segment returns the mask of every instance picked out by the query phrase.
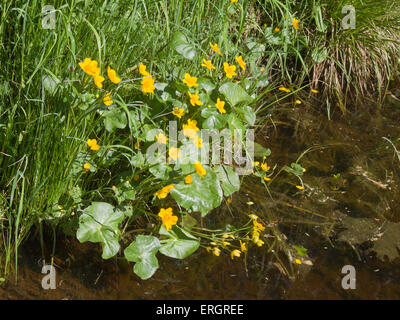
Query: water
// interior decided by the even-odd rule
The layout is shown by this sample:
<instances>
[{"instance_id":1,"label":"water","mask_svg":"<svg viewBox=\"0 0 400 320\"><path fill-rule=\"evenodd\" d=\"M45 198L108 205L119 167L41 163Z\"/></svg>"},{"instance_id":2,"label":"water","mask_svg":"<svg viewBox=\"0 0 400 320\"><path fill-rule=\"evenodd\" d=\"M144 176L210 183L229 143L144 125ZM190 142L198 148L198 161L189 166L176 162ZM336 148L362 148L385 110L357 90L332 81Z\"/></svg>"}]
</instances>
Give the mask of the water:
<instances>
[{"instance_id":1,"label":"water","mask_svg":"<svg viewBox=\"0 0 400 320\"><path fill-rule=\"evenodd\" d=\"M338 218L344 215L356 218L371 218L380 224L384 221L400 222L400 162L393 147L383 137L395 141L400 136L400 105L395 100L380 110L373 108L367 112L358 111L344 118L328 121L326 116L306 105L282 107L273 110L271 120L260 131L257 141L273 150L268 163L276 168L277 173L284 164L294 163L303 151L314 147L298 161L307 171L303 178L307 189L300 193L294 186L300 182L295 178L282 171L270 187L271 197L255 178L248 178L240 192L233 197L230 207L222 208L210 218L216 224L222 221L235 224L238 216L254 212L271 224L271 245L278 235L281 239L267 252L267 247L251 250L245 259L232 261L228 256L215 257L201 250L183 262L159 256L160 268L151 280L141 281L132 271L132 265L121 259L102 261L99 247L94 244L82 244L58 235L55 260L57 273L57 290L43 290L41 286L41 253L39 241L34 237L21 248L17 284L11 279L0 286L0 299L257 299L400 299L400 258L383 261L370 250L371 242L353 246L337 240L341 230L338 226ZM308 259L313 262L312 266L291 264L282 252L293 252L293 244L303 246L308 249ZM356 290L345 290L341 288L342 267L349 264L356 268ZM247 206L248 201L255 202L254 206ZM399 143L395 142L395 146L400 149ZM46 254L50 251L50 242Z\"/></svg>"}]
</instances>

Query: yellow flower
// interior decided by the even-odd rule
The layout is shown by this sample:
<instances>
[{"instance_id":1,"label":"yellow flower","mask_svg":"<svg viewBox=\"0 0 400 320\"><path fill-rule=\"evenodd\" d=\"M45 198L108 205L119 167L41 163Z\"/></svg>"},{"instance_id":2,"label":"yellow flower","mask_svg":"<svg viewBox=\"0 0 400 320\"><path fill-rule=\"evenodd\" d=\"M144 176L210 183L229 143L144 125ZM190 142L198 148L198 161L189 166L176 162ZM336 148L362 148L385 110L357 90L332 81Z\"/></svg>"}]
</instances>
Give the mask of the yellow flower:
<instances>
[{"instance_id":1,"label":"yellow flower","mask_svg":"<svg viewBox=\"0 0 400 320\"><path fill-rule=\"evenodd\" d=\"M237 3L239 1L237 0L230 0L231 3Z\"/></svg>"},{"instance_id":2,"label":"yellow flower","mask_svg":"<svg viewBox=\"0 0 400 320\"><path fill-rule=\"evenodd\" d=\"M240 239L240 245L242 253L243 252L247 251L246 244L247 243L243 243Z\"/></svg>"},{"instance_id":3,"label":"yellow flower","mask_svg":"<svg viewBox=\"0 0 400 320\"><path fill-rule=\"evenodd\" d=\"M193 138L193 144L198 148L202 148L202 139L200 138L196 135Z\"/></svg>"},{"instance_id":4,"label":"yellow flower","mask_svg":"<svg viewBox=\"0 0 400 320\"><path fill-rule=\"evenodd\" d=\"M240 67L244 70L246 69L246 64L243 60L242 56L238 56L235 58Z\"/></svg>"},{"instance_id":5,"label":"yellow flower","mask_svg":"<svg viewBox=\"0 0 400 320\"><path fill-rule=\"evenodd\" d=\"M300 190L303 190L305 188L303 186L297 185L296 188Z\"/></svg>"},{"instance_id":6,"label":"yellow flower","mask_svg":"<svg viewBox=\"0 0 400 320\"><path fill-rule=\"evenodd\" d=\"M291 90L284 87L280 87L279 90L282 91L287 92L285 93L290 93L291 91Z\"/></svg>"},{"instance_id":7,"label":"yellow flower","mask_svg":"<svg viewBox=\"0 0 400 320\"><path fill-rule=\"evenodd\" d=\"M91 150L96 151L97 151L101 148L100 147L97 143L97 140L95 139L89 139L87 143Z\"/></svg>"},{"instance_id":8,"label":"yellow flower","mask_svg":"<svg viewBox=\"0 0 400 320\"><path fill-rule=\"evenodd\" d=\"M264 180L266 181L270 181L271 179L267 177L263 177Z\"/></svg>"},{"instance_id":9,"label":"yellow flower","mask_svg":"<svg viewBox=\"0 0 400 320\"><path fill-rule=\"evenodd\" d=\"M173 147L169 149L169 156L175 161L182 156L179 153L179 148L178 148Z\"/></svg>"},{"instance_id":10,"label":"yellow flower","mask_svg":"<svg viewBox=\"0 0 400 320\"><path fill-rule=\"evenodd\" d=\"M314 93L318 93L320 91L313 89L311 91Z\"/></svg>"},{"instance_id":11,"label":"yellow flower","mask_svg":"<svg viewBox=\"0 0 400 320\"><path fill-rule=\"evenodd\" d=\"M199 129L197 126L197 121L195 120L188 119L187 124L183 124L183 134L188 137L191 138L195 137L196 131L199 131Z\"/></svg>"},{"instance_id":12,"label":"yellow flower","mask_svg":"<svg viewBox=\"0 0 400 320\"><path fill-rule=\"evenodd\" d=\"M189 73L185 73L184 78L182 81L189 87L194 87L192 86L196 87L198 86L197 81L198 78L196 77L191 77Z\"/></svg>"},{"instance_id":13,"label":"yellow flower","mask_svg":"<svg viewBox=\"0 0 400 320\"><path fill-rule=\"evenodd\" d=\"M230 243L226 241L222 241L222 245L224 249L226 247L232 244L230 244Z\"/></svg>"},{"instance_id":14,"label":"yellow flower","mask_svg":"<svg viewBox=\"0 0 400 320\"><path fill-rule=\"evenodd\" d=\"M150 76L145 78L144 78L141 83L142 85L142 91L145 93L154 93L155 88L154 85L154 79Z\"/></svg>"},{"instance_id":15,"label":"yellow flower","mask_svg":"<svg viewBox=\"0 0 400 320\"><path fill-rule=\"evenodd\" d=\"M208 246L208 247L205 248L207 252L211 252L212 250L212 248Z\"/></svg>"},{"instance_id":16,"label":"yellow flower","mask_svg":"<svg viewBox=\"0 0 400 320\"><path fill-rule=\"evenodd\" d=\"M299 25L299 20L298 20L295 18L293 18L292 23L293 27L297 30L299 29L298 23Z\"/></svg>"},{"instance_id":17,"label":"yellow flower","mask_svg":"<svg viewBox=\"0 0 400 320\"><path fill-rule=\"evenodd\" d=\"M201 163L200 162L196 162L194 165L196 171L199 176L203 178L206 174L206 170L203 168Z\"/></svg>"},{"instance_id":18,"label":"yellow flower","mask_svg":"<svg viewBox=\"0 0 400 320\"><path fill-rule=\"evenodd\" d=\"M302 102L300 100L296 100L295 103L297 104L301 104Z\"/></svg>"},{"instance_id":19,"label":"yellow flower","mask_svg":"<svg viewBox=\"0 0 400 320\"><path fill-rule=\"evenodd\" d=\"M85 73L89 75L94 77L94 76L99 74L100 73L100 69L98 67L98 62L89 58L85 58L83 62L79 62L79 65Z\"/></svg>"},{"instance_id":20,"label":"yellow flower","mask_svg":"<svg viewBox=\"0 0 400 320\"><path fill-rule=\"evenodd\" d=\"M174 109L175 110L171 113L179 118L181 118L185 113L184 108L179 108L175 106Z\"/></svg>"},{"instance_id":21,"label":"yellow flower","mask_svg":"<svg viewBox=\"0 0 400 320\"><path fill-rule=\"evenodd\" d=\"M240 257L241 253L239 250L236 249L232 251L231 254L231 259L234 259L234 257Z\"/></svg>"},{"instance_id":22,"label":"yellow flower","mask_svg":"<svg viewBox=\"0 0 400 320\"><path fill-rule=\"evenodd\" d=\"M266 69L263 67L261 67L260 70L262 72Z\"/></svg>"},{"instance_id":23,"label":"yellow flower","mask_svg":"<svg viewBox=\"0 0 400 320\"><path fill-rule=\"evenodd\" d=\"M102 82L106 79L100 75L95 75L93 78L95 84L98 88L102 88L103 86L102 87Z\"/></svg>"},{"instance_id":24,"label":"yellow flower","mask_svg":"<svg viewBox=\"0 0 400 320\"><path fill-rule=\"evenodd\" d=\"M193 106L197 105L199 106L203 105L202 101L200 100L198 95L197 93L193 94L191 94L188 90L188 93L190 97L190 102L192 105Z\"/></svg>"},{"instance_id":25,"label":"yellow flower","mask_svg":"<svg viewBox=\"0 0 400 320\"><path fill-rule=\"evenodd\" d=\"M89 170L91 166L90 163L85 163L84 166L83 165L85 171Z\"/></svg>"},{"instance_id":26,"label":"yellow flower","mask_svg":"<svg viewBox=\"0 0 400 320\"><path fill-rule=\"evenodd\" d=\"M158 142L158 143L163 144L167 144L168 138L169 137L167 137L162 133L160 133L160 134L156 136L156 138Z\"/></svg>"},{"instance_id":27,"label":"yellow flower","mask_svg":"<svg viewBox=\"0 0 400 320\"><path fill-rule=\"evenodd\" d=\"M270 168L267 164L266 162L261 164L261 169L265 171L268 171Z\"/></svg>"},{"instance_id":28,"label":"yellow flower","mask_svg":"<svg viewBox=\"0 0 400 320\"><path fill-rule=\"evenodd\" d=\"M232 79L232 77L237 75L237 73L235 73L236 67L237 66L231 65L231 66L226 62L224 62L224 70L226 74L226 76L230 79Z\"/></svg>"},{"instance_id":29,"label":"yellow flower","mask_svg":"<svg viewBox=\"0 0 400 320\"><path fill-rule=\"evenodd\" d=\"M172 226L176 224L178 220L178 218L177 216L173 216L173 213L172 208L166 208L168 209L161 208L161 209L158 215L159 216L161 217L163 225L166 227L167 231L169 231L172 227Z\"/></svg>"},{"instance_id":30,"label":"yellow flower","mask_svg":"<svg viewBox=\"0 0 400 320\"><path fill-rule=\"evenodd\" d=\"M192 179L191 175L187 175L185 178L185 183L188 184L192 183Z\"/></svg>"},{"instance_id":31,"label":"yellow flower","mask_svg":"<svg viewBox=\"0 0 400 320\"><path fill-rule=\"evenodd\" d=\"M281 29L277 27L273 30L276 32L279 32L280 30Z\"/></svg>"},{"instance_id":32,"label":"yellow flower","mask_svg":"<svg viewBox=\"0 0 400 320\"><path fill-rule=\"evenodd\" d=\"M217 100L216 106L220 113L222 114L226 113L226 110L224 108L225 102L221 100L218 97Z\"/></svg>"},{"instance_id":33,"label":"yellow flower","mask_svg":"<svg viewBox=\"0 0 400 320\"><path fill-rule=\"evenodd\" d=\"M146 71L146 66L142 63L140 63L139 66L139 73L144 76L150 76L150 73Z\"/></svg>"},{"instance_id":34,"label":"yellow flower","mask_svg":"<svg viewBox=\"0 0 400 320\"><path fill-rule=\"evenodd\" d=\"M259 239L255 242L258 247L260 247L265 243L261 240Z\"/></svg>"},{"instance_id":35,"label":"yellow flower","mask_svg":"<svg viewBox=\"0 0 400 320\"><path fill-rule=\"evenodd\" d=\"M257 220L258 218L258 216L254 214L250 214L249 217L254 220Z\"/></svg>"},{"instance_id":36,"label":"yellow flower","mask_svg":"<svg viewBox=\"0 0 400 320\"><path fill-rule=\"evenodd\" d=\"M157 196L160 199L166 198L170 192L172 188L173 189L174 188L173 184L169 184L171 185L168 185L164 187L158 191L153 195Z\"/></svg>"},{"instance_id":37,"label":"yellow flower","mask_svg":"<svg viewBox=\"0 0 400 320\"><path fill-rule=\"evenodd\" d=\"M203 59L203 62L201 66L203 66L210 70L216 69L214 65L213 65L211 60L207 60Z\"/></svg>"},{"instance_id":38,"label":"yellow flower","mask_svg":"<svg viewBox=\"0 0 400 320\"><path fill-rule=\"evenodd\" d=\"M138 139L135 144L134 146L135 150L138 150L140 145L141 139L142 138L138 138Z\"/></svg>"},{"instance_id":39,"label":"yellow flower","mask_svg":"<svg viewBox=\"0 0 400 320\"><path fill-rule=\"evenodd\" d=\"M221 251L218 247L214 247L213 249L213 253L215 256L219 256Z\"/></svg>"},{"instance_id":40,"label":"yellow flower","mask_svg":"<svg viewBox=\"0 0 400 320\"><path fill-rule=\"evenodd\" d=\"M215 53L217 53L222 56L222 53L221 53L217 43L213 45L211 42L209 43L212 49Z\"/></svg>"},{"instance_id":41,"label":"yellow flower","mask_svg":"<svg viewBox=\"0 0 400 320\"><path fill-rule=\"evenodd\" d=\"M235 236L232 234L224 234L223 237L224 239L228 238L235 239Z\"/></svg>"},{"instance_id":42,"label":"yellow flower","mask_svg":"<svg viewBox=\"0 0 400 320\"><path fill-rule=\"evenodd\" d=\"M299 259L297 259L295 260L296 264L300 264L298 265L302 264L301 260Z\"/></svg>"},{"instance_id":43,"label":"yellow flower","mask_svg":"<svg viewBox=\"0 0 400 320\"><path fill-rule=\"evenodd\" d=\"M227 198L227 200L226 200L229 205L232 201L232 199L231 198Z\"/></svg>"},{"instance_id":44,"label":"yellow flower","mask_svg":"<svg viewBox=\"0 0 400 320\"><path fill-rule=\"evenodd\" d=\"M111 105L114 102L111 99L110 95L112 94L110 92L106 94L103 99L103 103L107 106Z\"/></svg>"},{"instance_id":45,"label":"yellow flower","mask_svg":"<svg viewBox=\"0 0 400 320\"><path fill-rule=\"evenodd\" d=\"M122 80L116 75L116 71L110 68L110 66L108 66L107 73L108 76L112 82L116 84L120 82Z\"/></svg>"},{"instance_id":46,"label":"yellow flower","mask_svg":"<svg viewBox=\"0 0 400 320\"><path fill-rule=\"evenodd\" d=\"M258 220L253 220L254 230L259 231L257 230L264 231L265 229L265 227L260 223L256 221Z\"/></svg>"}]
</instances>

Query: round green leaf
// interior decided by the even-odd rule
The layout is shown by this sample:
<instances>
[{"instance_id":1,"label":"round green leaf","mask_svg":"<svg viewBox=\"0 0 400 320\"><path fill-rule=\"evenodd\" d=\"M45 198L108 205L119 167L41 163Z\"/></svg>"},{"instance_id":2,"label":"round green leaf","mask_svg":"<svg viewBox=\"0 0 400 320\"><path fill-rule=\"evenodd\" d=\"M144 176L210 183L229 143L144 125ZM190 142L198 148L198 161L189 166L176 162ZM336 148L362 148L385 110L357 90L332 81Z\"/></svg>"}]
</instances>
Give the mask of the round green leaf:
<instances>
[{"instance_id":1,"label":"round green leaf","mask_svg":"<svg viewBox=\"0 0 400 320\"><path fill-rule=\"evenodd\" d=\"M79 228L77 231L77 238L81 243L86 241L95 242L101 242L103 246L103 253L102 255L103 259L108 259L115 255L119 250L120 246L118 241L119 229L119 225L124 218L124 214L118 210L114 210L113 206L107 203L101 202L93 202L92 205L85 209L79 219Z\"/></svg>"},{"instance_id":2,"label":"round green leaf","mask_svg":"<svg viewBox=\"0 0 400 320\"><path fill-rule=\"evenodd\" d=\"M194 253L198 248L200 244L199 240L186 231L177 226L173 226L173 228L169 231L167 231L163 224L160 229L160 234L169 237L168 242L162 245L159 250L161 253L169 257L179 259L184 259Z\"/></svg>"},{"instance_id":3,"label":"round green leaf","mask_svg":"<svg viewBox=\"0 0 400 320\"><path fill-rule=\"evenodd\" d=\"M202 216L208 215L207 213L221 204L223 196L223 192L216 174L209 167L203 166L206 171L206 175L202 178L196 173L192 174L192 183L188 184L182 182L174 185L175 188L171 190L171 194L178 204L186 209L189 209L196 212L201 212Z\"/></svg>"},{"instance_id":4,"label":"round green leaf","mask_svg":"<svg viewBox=\"0 0 400 320\"><path fill-rule=\"evenodd\" d=\"M145 280L151 277L155 273L159 266L157 258L155 256L160 247L160 243L158 239L152 236L138 235L134 241L124 250L124 254L127 260L135 263L134 269L134 273L138 275L141 279Z\"/></svg>"},{"instance_id":5,"label":"round green leaf","mask_svg":"<svg viewBox=\"0 0 400 320\"><path fill-rule=\"evenodd\" d=\"M251 96L239 85L235 83L229 82L228 82L224 84L219 88L219 92L222 93L232 106L235 106L240 103L249 103L253 100Z\"/></svg>"}]
</instances>

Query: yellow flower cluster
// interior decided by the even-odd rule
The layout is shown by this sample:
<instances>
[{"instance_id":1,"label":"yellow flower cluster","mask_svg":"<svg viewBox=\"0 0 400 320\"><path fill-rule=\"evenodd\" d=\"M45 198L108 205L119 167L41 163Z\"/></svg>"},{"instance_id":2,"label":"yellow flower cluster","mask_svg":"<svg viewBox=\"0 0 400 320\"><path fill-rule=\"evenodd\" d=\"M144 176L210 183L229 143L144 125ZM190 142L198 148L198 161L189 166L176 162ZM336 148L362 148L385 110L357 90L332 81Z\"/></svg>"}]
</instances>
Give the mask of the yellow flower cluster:
<instances>
[{"instance_id":1,"label":"yellow flower cluster","mask_svg":"<svg viewBox=\"0 0 400 320\"><path fill-rule=\"evenodd\" d=\"M145 93L154 93L155 87L154 85L155 81L148 71L146 71L146 66L142 63L140 63L139 66L139 73L144 77L141 83L142 85L142 91Z\"/></svg>"},{"instance_id":2,"label":"yellow flower cluster","mask_svg":"<svg viewBox=\"0 0 400 320\"><path fill-rule=\"evenodd\" d=\"M89 58L85 58L83 62L79 62L79 65L84 72L90 76L92 76L95 84L98 88L102 88L103 87L102 83L103 83L105 79L104 77L100 75L101 71L96 60L92 60ZM112 69L108 65L107 74L108 76L111 81L112 82L116 84L120 82L122 80L116 75L116 71Z\"/></svg>"},{"instance_id":3,"label":"yellow flower cluster","mask_svg":"<svg viewBox=\"0 0 400 320\"><path fill-rule=\"evenodd\" d=\"M172 226L176 224L178 220L178 217L173 215L173 209L171 208L166 208L168 209L161 208L159 213L158 216L160 216L163 224L167 230L168 232L172 227Z\"/></svg>"},{"instance_id":4,"label":"yellow flower cluster","mask_svg":"<svg viewBox=\"0 0 400 320\"><path fill-rule=\"evenodd\" d=\"M258 222L258 216L254 215L256 214L251 214L250 217L253 221L252 235L252 239L255 244L260 247L261 246L265 243L260 239L259 240L260 235L260 231L261 232L265 230L265 228L262 224Z\"/></svg>"},{"instance_id":5,"label":"yellow flower cluster","mask_svg":"<svg viewBox=\"0 0 400 320\"><path fill-rule=\"evenodd\" d=\"M87 142L87 143L91 150L96 151L97 151L101 148L100 147L98 144L96 139L89 139Z\"/></svg>"},{"instance_id":6,"label":"yellow flower cluster","mask_svg":"<svg viewBox=\"0 0 400 320\"><path fill-rule=\"evenodd\" d=\"M158 197L160 199L166 198L170 192L174 187L173 184L169 184L171 185L168 185L164 187L160 190L155 193L154 195Z\"/></svg>"}]
</instances>

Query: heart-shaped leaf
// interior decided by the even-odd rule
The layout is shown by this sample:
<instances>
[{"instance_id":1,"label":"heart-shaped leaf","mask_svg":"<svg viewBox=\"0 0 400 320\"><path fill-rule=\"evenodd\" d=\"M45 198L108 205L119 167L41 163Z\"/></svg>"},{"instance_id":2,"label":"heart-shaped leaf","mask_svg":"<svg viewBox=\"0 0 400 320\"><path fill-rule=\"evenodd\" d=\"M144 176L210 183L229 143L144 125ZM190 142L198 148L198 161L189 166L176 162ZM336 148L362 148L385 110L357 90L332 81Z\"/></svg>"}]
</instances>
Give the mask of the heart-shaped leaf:
<instances>
[{"instance_id":1,"label":"heart-shaped leaf","mask_svg":"<svg viewBox=\"0 0 400 320\"><path fill-rule=\"evenodd\" d=\"M201 212L202 216L208 215L207 213L221 204L223 196L223 192L216 174L209 167L203 166L206 171L206 175L202 178L196 173L192 174L192 183L188 184L184 183L174 184L175 188L171 190L171 194L178 204L186 209L189 209L195 212Z\"/></svg>"},{"instance_id":2,"label":"heart-shaped leaf","mask_svg":"<svg viewBox=\"0 0 400 320\"><path fill-rule=\"evenodd\" d=\"M138 235L134 241L124 250L124 255L128 261L135 262L134 271L140 278L144 280L148 279L155 273L159 266L156 254L160 247L160 243L158 239L152 236L142 235Z\"/></svg>"},{"instance_id":3,"label":"heart-shaped leaf","mask_svg":"<svg viewBox=\"0 0 400 320\"><path fill-rule=\"evenodd\" d=\"M240 103L248 103L252 102L253 98L239 85L235 83L229 82L228 82L224 84L219 88L219 92L222 93L232 106L235 106Z\"/></svg>"},{"instance_id":4,"label":"heart-shaped leaf","mask_svg":"<svg viewBox=\"0 0 400 320\"><path fill-rule=\"evenodd\" d=\"M172 40L170 45L172 49L177 51L180 54L187 59L191 60L195 57L196 53L196 50L194 46L190 43L189 42L187 37L181 32L176 32L173 36Z\"/></svg>"},{"instance_id":5,"label":"heart-shaped leaf","mask_svg":"<svg viewBox=\"0 0 400 320\"><path fill-rule=\"evenodd\" d=\"M104 115L104 124L107 131L112 132L116 129L115 128L123 129L126 127L127 123L127 119L126 114L122 111L118 109L114 109L104 112L103 117Z\"/></svg>"},{"instance_id":6,"label":"heart-shaped leaf","mask_svg":"<svg viewBox=\"0 0 400 320\"><path fill-rule=\"evenodd\" d=\"M161 253L169 257L179 259L184 259L194 253L198 248L200 244L199 240L183 229L177 226L173 226L173 228L169 231L162 225L159 232L160 234L168 237L169 238L167 243L163 244L159 250Z\"/></svg>"},{"instance_id":7,"label":"heart-shaped leaf","mask_svg":"<svg viewBox=\"0 0 400 320\"><path fill-rule=\"evenodd\" d=\"M240 113L240 114L246 121L250 126L253 126L255 123L256 119L256 115L252 107L248 106L243 106L245 107L237 108L236 111Z\"/></svg>"},{"instance_id":8,"label":"heart-shaped leaf","mask_svg":"<svg viewBox=\"0 0 400 320\"><path fill-rule=\"evenodd\" d=\"M93 202L90 206L85 209L79 219L79 228L77 231L77 238L81 243L86 241L95 242L101 242L103 246L102 259L108 259L114 256L119 250L120 246L118 241L118 237L120 232L119 225L124 218L124 214L118 210L114 210L113 206L107 203L101 202Z\"/></svg>"},{"instance_id":9,"label":"heart-shaped leaf","mask_svg":"<svg viewBox=\"0 0 400 320\"><path fill-rule=\"evenodd\" d=\"M235 192L239 191L240 187L240 180L238 175L231 166L217 166L214 171L217 175L220 182L225 196L228 196Z\"/></svg>"}]
</instances>

